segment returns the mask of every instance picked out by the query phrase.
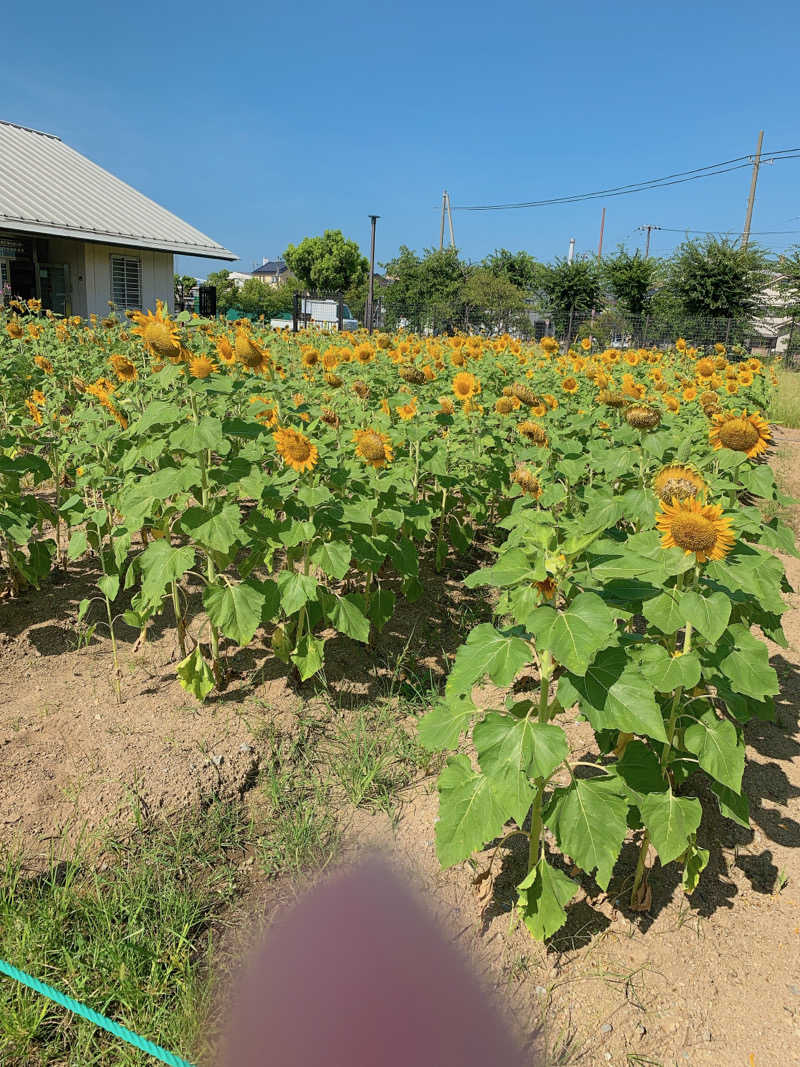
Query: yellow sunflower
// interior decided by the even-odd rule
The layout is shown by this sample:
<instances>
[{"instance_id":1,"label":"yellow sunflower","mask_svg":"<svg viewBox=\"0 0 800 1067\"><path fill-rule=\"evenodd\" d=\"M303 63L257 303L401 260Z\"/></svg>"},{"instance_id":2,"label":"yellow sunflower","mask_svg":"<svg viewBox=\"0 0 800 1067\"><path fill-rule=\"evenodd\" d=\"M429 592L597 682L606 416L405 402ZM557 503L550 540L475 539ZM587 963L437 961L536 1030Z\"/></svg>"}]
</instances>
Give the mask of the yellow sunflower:
<instances>
[{"instance_id":1,"label":"yellow sunflower","mask_svg":"<svg viewBox=\"0 0 800 1067\"><path fill-rule=\"evenodd\" d=\"M192 377L200 379L206 378L219 369L212 359L204 355L199 355L190 359L189 364L189 370Z\"/></svg>"},{"instance_id":2,"label":"yellow sunflower","mask_svg":"<svg viewBox=\"0 0 800 1067\"><path fill-rule=\"evenodd\" d=\"M219 358L224 364L230 365L236 362L236 354L232 345L228 337L222 336L217 339L216 344L216 351Z\"/></svg>"},{"instance_id":3,"label":"yellow sunflower","mask_svg":"<svg viewBox=\"0 0 800 1067\"><path fill-rule=\"evenodd\" d=\"M439 413L447 415L453 415L455 410L453 400L444 396L439 398L440 407L439 409Z\"/></svg>"},{"instance_id":4,"label":"yellow sunflower","mask_svg":"<svg viewBox=\"0 0 800 1067\"><path fill-rule=\"evenodd\" d=\"M666 503L671 503L674 499L683 500L705 494L707 487L701 475L692 467L680 463L663 467L654 477L652 485L654 491L659 498Z\"/></svg>"},{"instance_id":5,"label":"yellow sunflower","mask_svg":"<svg viewBox=\"0 0 800 1067\"><path fill-rule=\"evenodd\" d=\"M480 382L471 372L462 372L455 375L452 381L452 388L456 397L461 400L467 400L481 392Z\"/></svg>"},{"instance_id":6,"label":"yellow sunflower","mask_svg":"<svg viewBox=\"0 0 800 1067\"><path fill-rule=\"evenodd\" d=\"M410 401L397 407L396 412L401 419L406 421L412 419L417 413L417 397L413 397Z\"/></svg>"},{"instance_id":7,"label":"yellow sunflower","mask_svg":"<svg viewBox=\"0 0 800 1067\"><path fill-rule=\"evenodd\" d=\"M131 318L135 325L130 332L141 337L146 347L150 353L162 359L179 357L181 347L179 339L177 326L164 311L164 305L159 302L155 314L149 310L145 313L140 311L133 311Z\"/></svg>"},{"instance_id":8,"label":"yellow sunflower","mask_svg":"<svg viewBox=\"0 0 800 1067\"><path fill-rule=\"evenodd\" d=\"M725 558L736 540L731 527L731 518L722 514L722 506L704 504L694 497L689 497L683 500L674 499L672 503L658 502L662 512L656 517L656 526L663 534L661 543L664 548L679 547L687 554L694 553L698 563Z\"/></svg>"},{"instance_id":9,"label":"yellow sunflower","mask_svg":"<svg viewBox=\"0 0 800 1067\"><path fill-rule=\"evenodd\" d=\"M244 328L238 327L236 333L234 348L235 355L241 364L256 373L268 370L272 362L270 353L258 345Z\"/></svg>"},{"instance_id":10,"label":"yellow sunflower","mask_svg":"<svg viewBox=\"0 0 800 1067\"><path fill-rule=\"evenodd\" d=\"M122 381L133 381L137 379L138 373L136 366L129 358L122 354L112 354L109 360L109 363L117 377Z\"/></svg>"},{"instance_id":11,"label":"yellow sunflower","mask_svg":"<svg viewBox=\"0 0 800 1067\"><path fill-rule=\"evenodd\" d=\"M354 431L353 440L356 444L356 453L375 469L381 469L393 460L393 450L388 436L371 428Z\"/></svg>"},{"instance_id":12,"label":"yellow sunflower","mask_svg":"<svg viewBox=\"0 0 800 1067\"><path fill-rule=\"evenodd\" d=\"M572 394L576 393L579 387L579 384L575 377L569 376L562 381L562 388L565 393Z\"/></svg>"},{"instance_id":13,"label":"yellow sunflower","mask_svg":"<svg viewBox=\"0 0 800 1067\"><path fill-rule=\"evenodd\" d=\"M744 452L748 458L757 457L767 450L772 440L772 435L768 424L757 411L748 416L746 408L739 416L736 412L717 413L713 414L713 424L710 431L710 442L716 451L724 447L735 451Z\"/></svg>"},{"instance_id":14,"label":"yellow sunflower","mask_svg":"<svg viewBox=\"0 0 800 1067\"><path fill-rule=\"evenodd\" d=\"M296 471L301 472L312 469L318 461L318 449L304 434L290 428L282 428L273 433L273 438L278 452L283 458L285 463Z\"/></svg>"},{"instance_id":15,"label":"yellow sunflower","mask_svg":"<svg viewBox=\"0 0 800 1067\"><path fill-rule=\"evenodd\" d=\"M51 375L54 369L52 363L45 357L41 355L36 355L34 358L34 364L46 374Z\"/></svg>"},{"instance_id":16,"label":"yellow sunflower","mask_svg":"<svg viewBox=\"0 0 800 1067\"><path fill-rule=\"evenodd\" d=\"M22 338L24 331L18 320L14 316L6 325L6 332L11 339L18 340Z\"/></svg>"},{"instance_id":17,"label":"yellow sunflower","mask_svg":"<svg viewBox=\"0 0 800 1067\"><path fill-rule=\"evenodd\" d=\"M354 353L356 361L364 365L369 363L375 358L375 351L372 346L372 345L366 342L362 342L356 346Z\"/></svg>"},{"instance_id":18,"label":"yellow sunflower","mask_svg":"<svg viewBox=\"0 0 800 1067\"><path fill-rule=\"evenodd\" d=\"M30 398L25 398L25 404L32 420L38 425L42 425L42 416L35 401Z\"/></svg>"}]
</instances>

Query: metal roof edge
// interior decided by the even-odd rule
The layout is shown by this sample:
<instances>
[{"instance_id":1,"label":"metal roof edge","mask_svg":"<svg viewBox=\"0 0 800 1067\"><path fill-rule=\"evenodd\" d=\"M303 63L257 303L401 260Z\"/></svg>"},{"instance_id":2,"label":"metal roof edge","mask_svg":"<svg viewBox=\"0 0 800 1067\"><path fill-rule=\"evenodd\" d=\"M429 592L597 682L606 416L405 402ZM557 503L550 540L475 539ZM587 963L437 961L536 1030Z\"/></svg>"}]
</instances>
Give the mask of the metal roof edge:
<instances>
[{"instance_id":1,"label":"metal roof edge","mask_svg":"<svg viewBox=\"0 0 800 1067\"><path fill-rule=\"evenodd\" d=\"M17 123L10 120L0 119L0 125L4 125L53 139L62 143L61 138L56 135Z\"/></svg>"},{"instance_id":2,"label":"metal roof edge","mask_svg":"<svg viewBox=\"0 0 800 1067\"><path fill-rule=\"evenodd\" d=\"M169 244L155 239L139 238L130 235L105 233L61 227L55 225L15 219L0 215L0 229L6 229L12 232L22 232L64 237L96 244L104 244L166 252L200 258L208 258L232 261L238 261L240 256L221 246L182 245L178 243Z\"/></svg>"}]
</instances>

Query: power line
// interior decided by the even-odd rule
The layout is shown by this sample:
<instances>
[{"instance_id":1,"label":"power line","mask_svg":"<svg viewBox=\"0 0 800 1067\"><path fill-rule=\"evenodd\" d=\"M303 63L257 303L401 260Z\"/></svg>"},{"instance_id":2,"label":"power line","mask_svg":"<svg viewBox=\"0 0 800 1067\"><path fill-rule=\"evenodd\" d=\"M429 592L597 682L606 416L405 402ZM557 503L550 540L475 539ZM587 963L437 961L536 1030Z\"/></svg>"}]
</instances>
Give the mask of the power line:
<instances>
[{"instance_id":1,"label":"power line","mask_svg":"<svg viewBox=\"0 0 800 1067\"><path fill-rule=\"evenodd\" d=\"M682 172L678 172L658 178L646 180L592 192L532 201L500 204L468 205L453 205L453 210L470 211L486 211L511 210L581 202L601 197L615 197L693 181L751 167L753 156L741 156L733 159ZM772 162L782 159L800 158L800 147L774 151L763 162Z\"/></svg>"}]
</instances>

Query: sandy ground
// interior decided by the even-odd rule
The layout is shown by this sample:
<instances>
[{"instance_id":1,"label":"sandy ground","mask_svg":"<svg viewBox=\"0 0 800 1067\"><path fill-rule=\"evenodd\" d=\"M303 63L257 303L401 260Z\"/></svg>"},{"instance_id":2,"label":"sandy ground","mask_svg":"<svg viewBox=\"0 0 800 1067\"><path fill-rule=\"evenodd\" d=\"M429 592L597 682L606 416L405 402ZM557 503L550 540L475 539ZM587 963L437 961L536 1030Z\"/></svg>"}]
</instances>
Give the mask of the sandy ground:
<instances>
[{"instance_id":1,"label":"sandy ground","mask_svg":"<svg viewBox=\"0 0 800 1067\"><path fill-rule=\"evenodd\" d=\"M407 790L398 818L353 811L348 832L349 854L376 848L410 879L503 1002L530 1048L530 1062L767 1067L800 1064L800 598L794 594L784 623L790 649L771 646L771 661L782 681L776 723L749 726L746 787L751 799L753 829L748 832L721 819L709 803L698 842L711 850L711 861L691 899L683 895L675 865L652 873L653 902L649 913L635 916L614 893L633 869L634 848L627 844L607 895L589 883L571 907L569 923L545 948L512 922L513 853L508 852L491 901L479 899L468 864L442 873L432 843L437 804L432 779ZM33 868L87 832L133 825L132 813L167 814L185 809L211 795L246 796L258 773L265 723L287 730L307 693L290 689L263 648L237 654L231 685L220 701L199 709L173 679L177 650L169 629L133 654L130 630L122 654L122 704L116 704L108 640L77 648L77 603L92 592L95 577L87 563L59 583L0 604L0 846L21 848ZM432 671L440 671L450 647L436 613L461 610L453 582L440 582L421 607L403 611L375 652L379 666L370 669L349 643L333 644L329 683L342 702L367 702L381 692L411 632L438 649L425 662ZM800 433L781 434L773 461L791 491L800 498ZM247 899L255 911L274 906L276 894L255 892ZM576 752L591 744L585 728L575 723L569 730ZM800 561L786 558L789 581L800 589Z\"/></svg>"}]
</instances>

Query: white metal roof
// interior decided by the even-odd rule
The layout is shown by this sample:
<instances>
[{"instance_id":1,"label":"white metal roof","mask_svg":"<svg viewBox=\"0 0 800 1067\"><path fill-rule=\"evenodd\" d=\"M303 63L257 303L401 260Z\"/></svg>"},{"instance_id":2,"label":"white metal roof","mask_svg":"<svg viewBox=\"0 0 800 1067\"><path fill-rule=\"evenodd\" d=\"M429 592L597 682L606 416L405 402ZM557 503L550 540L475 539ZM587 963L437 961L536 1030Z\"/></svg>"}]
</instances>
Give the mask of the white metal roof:
<instances>
[{"instance_id":1,"label":"white metal roof","mask_svg":"<svg viewBox=\"0 0 800 1067\"><path fill-rule=\"evenodd\" d=\"M47 234L217 259L236 260L236 255L62 142L58 137L0 120L0 226L19 231Z\"/></svg>"}]
</instances>

